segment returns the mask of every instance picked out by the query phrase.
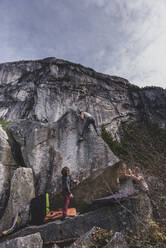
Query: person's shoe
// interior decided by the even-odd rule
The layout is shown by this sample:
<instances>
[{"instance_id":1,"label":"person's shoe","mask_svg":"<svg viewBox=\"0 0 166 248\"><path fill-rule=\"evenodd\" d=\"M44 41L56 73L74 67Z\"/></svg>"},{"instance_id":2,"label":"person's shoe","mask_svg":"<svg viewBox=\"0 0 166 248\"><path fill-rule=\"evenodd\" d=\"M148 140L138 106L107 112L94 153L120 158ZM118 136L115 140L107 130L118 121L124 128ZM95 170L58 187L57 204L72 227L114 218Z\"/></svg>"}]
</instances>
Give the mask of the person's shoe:
<instances>
[{"instance_id":1,"label":"person's shoe","mask_svg":"<svg viewBox=\"0 0 166 248\"><path fill-rule=\"evenodd\" d=\"M59 220L64 221L66 218L66 216L64 216Z\"/></svg>"}]
</instances>

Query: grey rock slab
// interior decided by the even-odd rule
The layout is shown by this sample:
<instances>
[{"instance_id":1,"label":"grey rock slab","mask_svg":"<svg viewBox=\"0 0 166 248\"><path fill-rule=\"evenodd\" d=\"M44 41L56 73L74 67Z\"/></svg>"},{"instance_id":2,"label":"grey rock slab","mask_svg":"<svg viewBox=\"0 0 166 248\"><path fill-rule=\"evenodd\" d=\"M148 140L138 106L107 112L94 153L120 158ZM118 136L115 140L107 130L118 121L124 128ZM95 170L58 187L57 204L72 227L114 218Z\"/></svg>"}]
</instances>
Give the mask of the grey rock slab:
<instances>
[{"instance_id":1,"label":"grey rock slab","mask_svg":"<svg viewBox=\"0 0 166 248\"><path fill-rule=\"evenodd\" d=\"M98 228L94 227L92 229L83 235L72 244L69 248L73 248L78 247L85 248L83 247L87 248L92 246L93 244L94 246L93 233L97 231L97 229Z\"/></svg>"},{"instance_id":2,"label":"grey rock slab","mask_svg":"<svg viewBox=\"0 0 166 248\"><path fill-rule=\"evenodd\" d=\"M16 161L24 166L32 168L35 178L36 191L40 194L47 191L53 195L61 190L61 169L65 166L69 167L73 178L77 178L81 182L97 171L108 167L112 167L120 161L112 152L102 138L97 136L93 129L89 130L83 142L79 142L80 135L84 124L75 111L71 110L65 113L56 123L43 123L24 120L11 124L7 128L7 132L9 137L9 141Z\"/></svg>"},{"instance_id":3,"label":"grey rock slab","mask_svg":"<svg viewBox=\"0 0 166 248\"><path fill-rule=\"evenodd\" d=\"M110 241L104 248L128 248L128 246L123 234L119 232L116 232Z\"/></svg>"},{"instance_id":4,"label":"grey rock slab","mask_svg":"<svg viewBox=\"0 0 166 248\"><path fill-rule=\"evenodd\" d=\"M2 128L0 124L0 163L7 166L14 166L16 165L16 161L15 163L11 150L11 148L8 142L8 137L6 133Z\"/></svg>"},{"instance_id":5,"label":"grey rock slab","mask_svg":"<svg viewBox=\"0 0 166 248\"><path fill-rule=\"evenodd\" d=\"M101 197L112 194L118 188L117 179L118 170L120 163L117 163L112 166L109 166L105 168L99 169L98 170L93 172L89 177L84 180L76 187L72 189L72 191L74 198L72 198L70 207L76 207L78 211L84 211L89 208L94 200ZM63 206L63 198L61 194L54 195L54 199L52 199L53 203L53 205L57 208L59 208Z\"/></svg>"},{"instance_id":6,"label":"grey rock slab","mask_svg":"<svg viewBox=\"0 0 166 248\"><path fill-rule=\"evenodd\" d=\"M6 241L0 244L0 247L3 248L42 248L43 246L43 241L42 241L40 233L37 233L29 235L23 237L19 237L8 241Z\"/></svg>"},{"instance_id":7,"label":"grey rock slab","mask_svg":"<svg viewBox=\"0 0 166 248\"><path fill-rule=\"evenodd\" d=\"M16 169L10 166L4 166L4 165L0 163L0 218L2 217L4 210L5 206L6 206L9 195L10 189L10 185L11 179L15 170Z\"/></svg>"},{"instance_id":8,"label":"grey rock slab","mask_svg":"<svg viewBox=\"0 0 166 248\"><path fill-rule=\"evenodd\" d=\"M136 188L135 190L134 184L132 179L127 178L123 180L120 182L120 184L119 193L126 194L132 194L136 193Z\"/></svg>"},{"instance_id":9,"label":"grey rock slab","mask_svg":"<svg viewBox=\"0 0 166 248\"><path fill-rule=\"evenodd\" d=\"M131 84L125 79L119 77L111 76L96 72L89 68L84 67L79 64L75 64L70 62L54 58L48 58L43 60L29 61L24 61L0 64L0 83L1 87L0 98L0 115L7 120L16 120L24 118L34 120L38 120L43 122L48 121L53 122L58 120L70 107L74 109L78 108L91 113L96 119L98 124L105 124L108 129L113 135L118 137L119 129L121 122L126 122L134 120L149 120L153 122L158 123L161 127L166 128L166 90L155 87L140 88Z\"/></svg>"},{"instance_id":10,"label":"grey rock slab","mask_svg":"<svg viewBox=\"0 0 166 248\"><path fill-rule=\"evenodd\" d=\"M95 226L103 228L109 231L113 229L113 232L120 232L128 228L136 232L140 230L145 224L144 219L152 217L152 211L151 207L150 200L147 196L143 194L139 194L139 195L131 197L127 199L123 203L117 202L116 204L112 204L108 206L99 208L93 211L71 218L65 220L60 223L54 222L47 223L43 225L39 226L30 226L8 236L8 238L12 239L21 236L23 236L38 232L40 232L42 238L45 244L49 241L54 243L61 240L74 238L78 238L90 230Z\"/></svg>"},{"instance_id":11,"label":"grey rock slab","mask_svg":"<svg viewBox=\"0 0 166 248\"><path fill-rule=\"evenodd\" d=\"M0 124L0 219L3 213L4 209L4 208L8 199L9 193L10 184L11 178L13 174L14 169L16 169L16 166L17 164L14 159L11 150L11 148L8 142L8 137L6 133L2 128Z\"/></svg>"},{"instance_id":12,"label":"grey rock slab","mask_svg":"<svg viewBox=\"0 0 166 248\"><path fill-rule=\"evenodd\" d=\"M18 226L19 227L24 226L29 220L29 207L31 199L34 198L35 194L34 183L32 169L28 168L18 168L15 172L12 178L10 190L10 195L7 206L4 213L3 217L1 218L0 225L0 230L1 232L11 227L13 223L13 220L17 213L19 213L20 218L20 222Z\"/></svg>"}]
</instances>

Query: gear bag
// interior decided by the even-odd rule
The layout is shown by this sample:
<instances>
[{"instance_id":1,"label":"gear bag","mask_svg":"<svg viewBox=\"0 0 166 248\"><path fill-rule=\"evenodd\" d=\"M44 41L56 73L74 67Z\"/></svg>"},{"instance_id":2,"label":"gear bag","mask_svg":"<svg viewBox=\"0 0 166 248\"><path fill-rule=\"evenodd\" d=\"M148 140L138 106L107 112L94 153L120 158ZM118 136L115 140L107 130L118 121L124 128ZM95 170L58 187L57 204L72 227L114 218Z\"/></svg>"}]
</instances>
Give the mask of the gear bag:
<instances>
[{"instance_id":1,"label":"gear bag","mask_svg":"<svg viewBox=\"0 0 166 248\"><path fill-rule=\"evenodd\" d=\"M44 221L46 214L50 211L49 206L49 197L48 193L46 193L32 199L30 205L30 214L31 224L36 225L41 225Z\"/></svg>"}]
</instances>

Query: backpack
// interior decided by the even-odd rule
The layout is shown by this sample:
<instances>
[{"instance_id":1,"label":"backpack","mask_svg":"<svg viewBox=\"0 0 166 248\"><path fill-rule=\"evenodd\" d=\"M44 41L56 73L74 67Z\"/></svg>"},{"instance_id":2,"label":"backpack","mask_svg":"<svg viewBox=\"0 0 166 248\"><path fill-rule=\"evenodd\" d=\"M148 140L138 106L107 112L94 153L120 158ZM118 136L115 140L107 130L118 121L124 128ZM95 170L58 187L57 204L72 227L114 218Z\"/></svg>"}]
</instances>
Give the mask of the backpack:
<instances>
[{"instance_id":1,"label":"backpack","mask_svg":"<svg viewBox=\"0 0 166 248\"><path fill-rule=\"evenodd\" d=\"M36 225L41 225L44 221L46 214L50 211L49 208L49 197L48 193L46 193L32 199L30 205L30 214L31 224Z\"/></svg>"}]
</instances>

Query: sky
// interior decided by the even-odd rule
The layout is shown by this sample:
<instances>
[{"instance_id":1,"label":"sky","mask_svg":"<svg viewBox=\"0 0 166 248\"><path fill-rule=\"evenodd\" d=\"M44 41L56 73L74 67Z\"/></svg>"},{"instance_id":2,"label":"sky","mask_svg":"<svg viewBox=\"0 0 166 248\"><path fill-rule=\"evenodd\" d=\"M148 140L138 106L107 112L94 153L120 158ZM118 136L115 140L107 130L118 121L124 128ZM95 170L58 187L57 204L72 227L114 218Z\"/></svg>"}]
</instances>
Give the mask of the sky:
<instances>
[{"instance_id":1,"label":"sky","mask_svg":"<svg viewBox=\"0 0 166 248\"><path fill-rule=\"evenodd\" d=\"M92 68L97 71L111 75L122 77L127 79L132 83L141 87L148 86L158 86L166 88L166 13L166 0L62 0L0 0L0 63L24 60L31 60L42 59L48 57L54 57L67 60L75 63L79 63L84 66Z\"/></svg>"}]
</instances>

